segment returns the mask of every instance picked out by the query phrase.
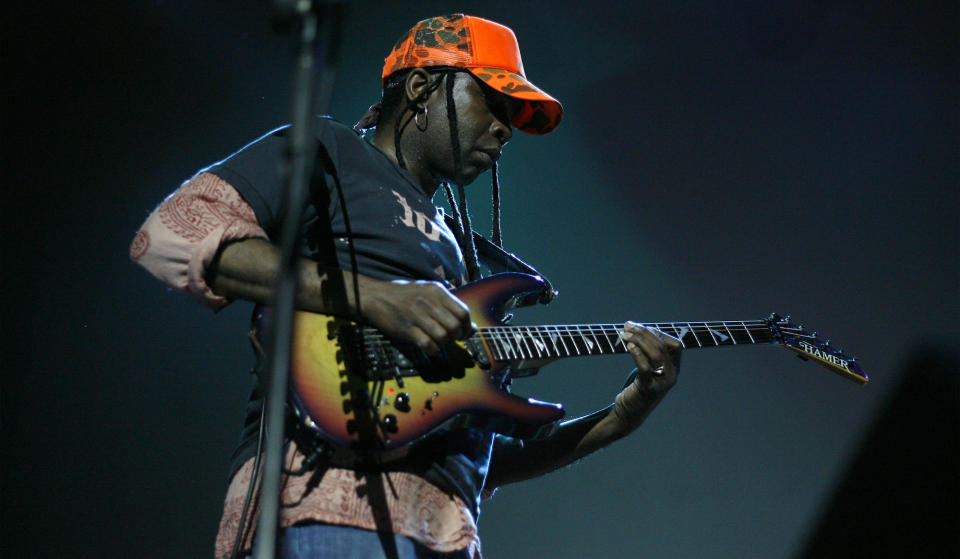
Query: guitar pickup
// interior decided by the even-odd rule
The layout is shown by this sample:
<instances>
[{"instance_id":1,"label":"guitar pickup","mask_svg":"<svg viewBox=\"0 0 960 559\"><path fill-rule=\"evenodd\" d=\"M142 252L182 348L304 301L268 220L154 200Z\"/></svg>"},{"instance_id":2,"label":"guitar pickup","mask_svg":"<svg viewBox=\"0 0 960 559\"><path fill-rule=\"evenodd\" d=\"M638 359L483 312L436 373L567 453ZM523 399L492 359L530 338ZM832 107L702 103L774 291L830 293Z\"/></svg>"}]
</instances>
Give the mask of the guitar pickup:
<instances>
[{"instance_id":1,"label":"guitar pickup","mask_svg":"<svg viewBox=\"0 0 960 559\"><path fill-rule=\"evenodd\" d=\"M465 349L468 355L481 367L485 369L490 368L492 364L489 356L479 336L474 336L465 341Z\"/></svg>"}]
</instances>

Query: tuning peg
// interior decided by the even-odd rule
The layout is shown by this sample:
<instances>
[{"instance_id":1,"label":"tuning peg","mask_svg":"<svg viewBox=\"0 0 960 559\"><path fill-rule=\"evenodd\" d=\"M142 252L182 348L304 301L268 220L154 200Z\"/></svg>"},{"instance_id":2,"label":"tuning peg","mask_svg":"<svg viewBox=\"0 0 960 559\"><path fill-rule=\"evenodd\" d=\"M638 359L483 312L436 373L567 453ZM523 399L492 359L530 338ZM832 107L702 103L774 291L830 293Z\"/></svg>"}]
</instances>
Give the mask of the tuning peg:
<instances>
[{"instance_id":1,"label":"tuning peg","mask_svg":"<svg viewBox=\"0 0 960 559\"><path fill-rule=\"evenodd\" d=\"M832 341L831 339L827 339L824 344L824 346L830 346Z\"/></svg>"}]
</instances>

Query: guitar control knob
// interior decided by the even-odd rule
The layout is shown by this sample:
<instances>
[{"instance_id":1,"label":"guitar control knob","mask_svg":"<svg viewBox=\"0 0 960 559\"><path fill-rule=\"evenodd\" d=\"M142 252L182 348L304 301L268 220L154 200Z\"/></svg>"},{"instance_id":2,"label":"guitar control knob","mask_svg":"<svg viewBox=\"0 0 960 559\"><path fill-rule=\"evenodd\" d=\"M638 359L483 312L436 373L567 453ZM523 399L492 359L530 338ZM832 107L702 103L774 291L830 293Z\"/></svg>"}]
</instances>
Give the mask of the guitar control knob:
<instances>
[{"instance_id":1,"label":"guitar control knob","mask_svg":"<svg viewBox=\"0 0 960 559\"><path fill-rule=\"evenodd\" d=\"M394 402L394 407L398 410L402 412L406 412L410 411L410 398L408 393L402 392L397 395Z\"/></svg>"},{"instance_id":2,"label":"guitar control knob","mask_svg":"<svg viewBox=\"0 0 960 559\"><path fill-rule=\"evenodd\" d=\"M390 433L396 433L398 429L397 426L397 419L395 415L391 414L388 414L381 419L381 424L384 431Z\"/></svg>"}]
</instances>

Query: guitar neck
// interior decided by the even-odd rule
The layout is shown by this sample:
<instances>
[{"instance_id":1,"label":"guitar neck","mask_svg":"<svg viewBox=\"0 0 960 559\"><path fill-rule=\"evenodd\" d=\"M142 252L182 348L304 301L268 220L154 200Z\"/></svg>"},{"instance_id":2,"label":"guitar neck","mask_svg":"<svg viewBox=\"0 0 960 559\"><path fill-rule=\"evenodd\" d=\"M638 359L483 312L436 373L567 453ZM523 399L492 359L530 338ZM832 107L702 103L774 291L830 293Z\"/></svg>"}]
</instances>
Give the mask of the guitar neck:
<instances>
[{"instance_id":1,"label":"guitar neck","mask_svg":"<svg viewBox=\"0 0 960 559\"><path fill-rule=\"evenodd\" d=\"M529 360L549 360L570 357L626 353L627 349L621 336L623 329L623 324L585 324L577 325L519 326L484 327L480 329L479 336L485 342L495 360L502 361ZM643 326L658 330L678 339L684 348L718 347L732 345L766 344L776 342L775 338L768 324L762 320L747 321L686 322L644 323Z\"/></svg>"}]
</instances>

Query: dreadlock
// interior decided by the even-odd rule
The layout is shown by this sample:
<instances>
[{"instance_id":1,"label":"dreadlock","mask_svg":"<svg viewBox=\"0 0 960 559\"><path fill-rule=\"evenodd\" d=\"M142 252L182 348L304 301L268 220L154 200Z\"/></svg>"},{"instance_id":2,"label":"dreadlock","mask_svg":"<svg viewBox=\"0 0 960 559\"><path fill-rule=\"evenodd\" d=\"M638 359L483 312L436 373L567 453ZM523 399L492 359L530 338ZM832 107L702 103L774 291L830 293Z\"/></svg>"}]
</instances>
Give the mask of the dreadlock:
<instances>
[{"instance_id":1,"label":"dreadlock","mask_svg":"<svg viewBox=\"0 0 960 559\"><path fill-rule=\"evenodd\" d=\"M400 145L400 140L403 130L417 116L416 105L422 102L445 81L445 90L447 111L455 169L458 174L462 165L456 108L453 93L456 73L464 71L458 68L439 68L435 70L437 77L416 97L406 102L403 110L399 110L403 100L403 87L410 70L396 72L387 78L380 103L371 106L361 119L354 126L355 131L364 132L377 126L383 114L390 116L396 115L394 122L394 144L397 161L400 168L407 169ZM443 187L457 226L453 232L459 247L464 256L469 280L473 281L480 278L478 259L467 202L463 185L457 183L459 203L455 198L449 181L444 181ZM500 191L498 167L495 161L491 170L492 179L493 243L502 247ZM409 111L410 117L402 118Z\"/></svg>"},{"instance_id":2,"label":"dreadlock","mask_svg":"<svg viewBox=\"0 0 960 559\"><path fill-rule=\"evenodd\" d=\"M492 179L492 226L493 230L492 235L492 242L502 248L501 210L500 201L500 185L498 167L496 160L491 170Z\"/></svg>"},{"instance_id":3,"label":"dreadlock","mask_svg":"<svg viewBox=\"0 0 960 559\"><path fill-rule=\"evenodd\" d=\"M460 205L458 214L458 224L462 231L460 247L465 258L469 281L480 279L478 259L472 233L472 228L463 184L457 183ZM455 79L455 74L451 73L446 78L446 104L454 163L455 174L459 175L462 168L461 148L459 140L459 130L453 91Z\"/></svg>"}]
</instances>

